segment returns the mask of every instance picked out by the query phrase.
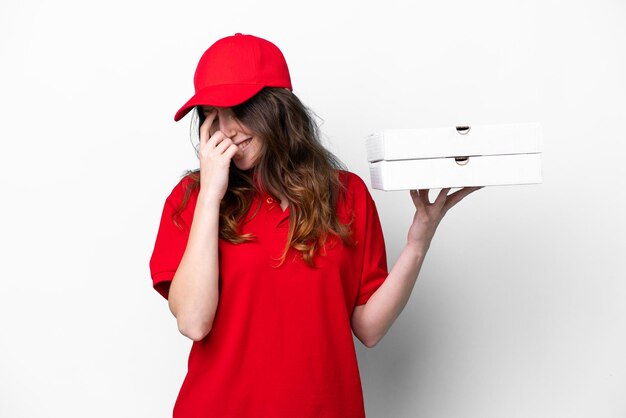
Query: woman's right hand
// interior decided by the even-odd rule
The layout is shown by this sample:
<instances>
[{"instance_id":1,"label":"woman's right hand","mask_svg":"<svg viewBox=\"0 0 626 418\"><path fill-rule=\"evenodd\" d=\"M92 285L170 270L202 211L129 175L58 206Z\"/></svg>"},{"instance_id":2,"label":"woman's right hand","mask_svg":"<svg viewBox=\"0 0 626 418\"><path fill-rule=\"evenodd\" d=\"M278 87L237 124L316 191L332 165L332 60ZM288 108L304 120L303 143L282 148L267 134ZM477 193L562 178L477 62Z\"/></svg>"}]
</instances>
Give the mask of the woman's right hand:
<instances>
[{"instance_id":1,"label":"woman's right hand","mask_svg":"<svg viewBox=\"0 0 626 418\"><path fill-rule=\"evenodd\" d=\"M200 191L207 199L221 201L225 194L228 186L229 174L231 160L238 150L238 146L233 143L232 140L219 130L218 130L210 137L210 129L217 115L217 110L213 109L207 116L200 128L200 142L199 146L200 172Z\"/></svg>"}]
</instances>

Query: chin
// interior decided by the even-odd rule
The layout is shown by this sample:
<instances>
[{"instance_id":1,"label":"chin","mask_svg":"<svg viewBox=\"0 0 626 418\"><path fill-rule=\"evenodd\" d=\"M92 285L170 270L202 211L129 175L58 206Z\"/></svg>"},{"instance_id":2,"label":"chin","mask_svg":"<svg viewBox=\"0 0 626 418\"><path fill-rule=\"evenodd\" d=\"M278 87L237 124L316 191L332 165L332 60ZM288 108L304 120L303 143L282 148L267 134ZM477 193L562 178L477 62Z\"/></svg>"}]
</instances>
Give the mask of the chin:
<instances>
[{"instance_id":1,"label":"chin","mask_svg":"<svg viewBox=\"0 0 626 418\"><path fill-rule=\"evenodd\" d=\"M253 168L254 164L247 160L242 160L238 161L233 159L232 161L236 166L239 170L245 171L249 170Z\"/></svg>"}]
</instances>

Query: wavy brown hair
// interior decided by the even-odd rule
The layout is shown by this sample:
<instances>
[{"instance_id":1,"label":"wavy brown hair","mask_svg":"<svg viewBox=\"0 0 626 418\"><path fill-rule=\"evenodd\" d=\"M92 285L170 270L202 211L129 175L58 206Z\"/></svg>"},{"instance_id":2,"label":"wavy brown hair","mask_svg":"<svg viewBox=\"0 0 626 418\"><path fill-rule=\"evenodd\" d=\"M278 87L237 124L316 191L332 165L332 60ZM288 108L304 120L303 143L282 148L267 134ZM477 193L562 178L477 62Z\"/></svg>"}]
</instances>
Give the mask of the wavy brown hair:
<instances>
[{"instance_id":1,"label":"wavy brown hair","mask_svg":"<svg viewBox=\"0 0 626 418\"><path fill-rule=\"evenodd\" d=\"M336 205L341 196L345 197L346 187L338 175L341 170L347 171L343 163L320 143L320 130L313 118L314 113L302 103L292 91L284 88L267 87L245 102L231 108L237 120L243 123L256 135L263 139L258 158L252 169L241 170L231 163L228 188L220 204L219 237L232 243L238 244L254 240L254 234L241 234L241 223L250 209L255 191L277 196L284 195L290 206L290 223L287 242L276 268L283 264L290 246L300 252L305 262L312 267L316 267L313 260L314 254L323 248L330 234L340 238L345 246L355 246L352 227L354 216L345 224L341 223L336 212ZM189 176L183 200L172 216L173 222L180 228L180 214L186 206L192 191L200 187L200 169L186 171L183 177ZM199 105L194 112L200 127L206 118ZM192 134L199 135L196 129L192 125ZM257 213L260 203L253 216Z\"/></svg>"}]
</instances>

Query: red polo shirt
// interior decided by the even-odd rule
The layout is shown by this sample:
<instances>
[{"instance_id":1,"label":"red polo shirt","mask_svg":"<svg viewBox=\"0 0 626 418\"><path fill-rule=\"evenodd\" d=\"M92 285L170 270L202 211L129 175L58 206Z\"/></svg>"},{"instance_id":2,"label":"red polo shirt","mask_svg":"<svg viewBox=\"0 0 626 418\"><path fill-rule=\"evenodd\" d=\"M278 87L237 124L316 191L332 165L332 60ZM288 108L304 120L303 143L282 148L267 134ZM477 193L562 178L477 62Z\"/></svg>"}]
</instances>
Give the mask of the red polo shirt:
<instances>
[{"instance_id":1,"label":"red polo shirt","mask_svg":"<svg viewBox=\"0 0 626 418\"><path fill-rule=\"evenodd\" d=\"M173 409L174 418L217 418L230 417L253 418L361 418L365 416L362 389L350 321L354 307L365 303L388 276L384 239L375 204L363 180L356 174L340 170L340 178L347 183L347 197L337 202L339 220L348 222L350 209L356 214L354 226L358 243L355 248L344 247L339 238L331 236L327 242L325 255L315 255L317 270L308 266L293 248L289 250L285 263L279 268L272 267L284 248L288 232L290 207L282 212L279 202L266 195L256 194L242 228L243 233L254 232L257 241L236 245L219 238L219 302L211 331L202 341L193 342L188 360L188 370ZM189 230L178 230L169 218L182 199L187 177L179 182L166 199L154 249L149 264L154 288L165 298L186 246ZM197 198L197 188L182 215L187 225L191 225ZM260 210L253 216L259 202Z\"/></svg>"}]
</instances>

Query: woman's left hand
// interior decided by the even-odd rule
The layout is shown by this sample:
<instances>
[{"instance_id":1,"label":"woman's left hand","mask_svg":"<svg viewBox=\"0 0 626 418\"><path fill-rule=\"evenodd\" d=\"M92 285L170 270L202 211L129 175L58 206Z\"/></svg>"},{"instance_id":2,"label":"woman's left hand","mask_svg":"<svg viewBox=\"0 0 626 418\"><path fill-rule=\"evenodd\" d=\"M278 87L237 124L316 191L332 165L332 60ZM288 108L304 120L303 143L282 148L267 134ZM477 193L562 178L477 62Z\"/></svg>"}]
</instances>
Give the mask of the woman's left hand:
<instances>
[{"instance_id":1,"label":"woman's left hand","mask_svg":"<svg viewBox=\"0 0 626 418\"><path fill-rule=\"evenodd\" d=\"M447 196L450 188L442 188L435 201L431 204L429 200L429 189L414 190L410 190L410 194L415 205L416 211L407 238L407 245L411 246L424 254L430 246L431 241L439 224L447 211L469 194L484 187L465 187Z\"/></svg>"}]
</instances>

